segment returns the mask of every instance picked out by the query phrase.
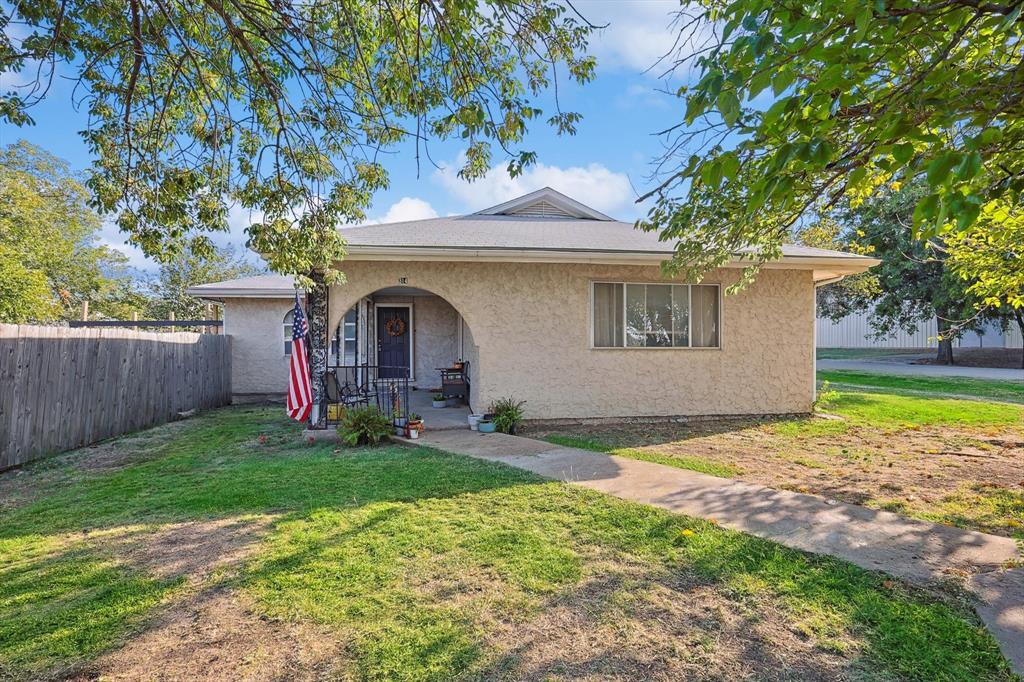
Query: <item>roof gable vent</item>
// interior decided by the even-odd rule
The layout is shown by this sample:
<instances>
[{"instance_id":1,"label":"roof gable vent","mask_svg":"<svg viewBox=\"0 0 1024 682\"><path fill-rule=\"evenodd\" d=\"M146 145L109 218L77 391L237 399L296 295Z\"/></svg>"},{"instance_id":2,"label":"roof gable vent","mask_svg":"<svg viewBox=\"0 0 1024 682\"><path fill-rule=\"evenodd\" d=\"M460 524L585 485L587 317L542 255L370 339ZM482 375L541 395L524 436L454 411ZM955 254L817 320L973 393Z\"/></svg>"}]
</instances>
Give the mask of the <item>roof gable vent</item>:
<instances>
[{"instance_id":1,"label":"roof gable vent","mask_svg":"<svg viewBox=\"0 0 1024 682\"><path fill-rule=\"evenodd\" d=\"M547 201L541 200L527 205L509 210L504 214L509 215L532 216L540 217L553 217L574 218L575 216L567 211L560 208Z\"/></svg>"},{"instance_id":2,"label":"roof gable vent","mask_svg":"<svg viewBox=\"0 0 1024 682\"><path fill-rule=\"evenodd\" d=\"M479 211L474 215L511 215L527 217L547 217L612 221L610 217L567 196L550 188L545 187L541 189L484 210Z\"/></svg>"}]
</instances>

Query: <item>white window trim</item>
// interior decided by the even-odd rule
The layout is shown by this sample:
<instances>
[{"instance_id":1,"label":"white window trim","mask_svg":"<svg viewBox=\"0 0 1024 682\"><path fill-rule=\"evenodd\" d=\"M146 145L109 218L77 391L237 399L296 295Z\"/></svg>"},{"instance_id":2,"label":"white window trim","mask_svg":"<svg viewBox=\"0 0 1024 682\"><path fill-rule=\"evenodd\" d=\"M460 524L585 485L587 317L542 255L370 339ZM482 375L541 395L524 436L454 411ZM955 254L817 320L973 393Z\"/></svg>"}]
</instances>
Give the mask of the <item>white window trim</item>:
<instances>
[{"instance_id":1,"label":"white window trim","mask_svg":"<svg viewBox=\"0 0 1024 682\"><path fill-rule=\"evenodd\" d=\"M358 365L359 347L359 308L358 303L345 313L339 321L336 331L338 342L337 354L332 359L344 358L344 352L345 342L348 340L345 335L345 330L349 323L346 322L347 315L354 310L356 315L356 321L352 325L354 329L354 335L352 339L355 343L354 363ZM334 344L334 336L332 335L330 344Z\"/></svg>"},{"instance_id":2,"label":"white window trim","mask_svg":"<svg viewBox=\"0 0 1024 682\"><path fill-rule=\"evenodd\" d=\"M291 341L292 327L293 327L294 317L289 322L289 315L293 315L294 311L294 307L285 313L282 323L282 333L286 328L289 330L288 337L280 339L282 343L287 343ZM283 357L290 358L292 354L291 351L293 341L287 345L287 350L283 352Z\"/></svg>"},{"instance_id":3,"label":"white window trim","mask_svg":"<svg viewBox=\"0 0 1024 682\"><path fill-rule=\"evenodd\" d=\"M589 329L589 349L601 351L718 351L722 350L724 332L722 323L723 317L723 300L722 285L714 282L696 284L683 282L605 280L590 280L589 287L588 325ZM714 346L626 346L626 291L625 286L630 284L688 286L689 308L690 312L688 320L688 337L692 343L693 335L692 286L715 286L717 291L717 313L718 343ZM617 284L623 286L623 346L596 346L594 338L594 312L595 284Z\"/></svg>"}]
</instances>

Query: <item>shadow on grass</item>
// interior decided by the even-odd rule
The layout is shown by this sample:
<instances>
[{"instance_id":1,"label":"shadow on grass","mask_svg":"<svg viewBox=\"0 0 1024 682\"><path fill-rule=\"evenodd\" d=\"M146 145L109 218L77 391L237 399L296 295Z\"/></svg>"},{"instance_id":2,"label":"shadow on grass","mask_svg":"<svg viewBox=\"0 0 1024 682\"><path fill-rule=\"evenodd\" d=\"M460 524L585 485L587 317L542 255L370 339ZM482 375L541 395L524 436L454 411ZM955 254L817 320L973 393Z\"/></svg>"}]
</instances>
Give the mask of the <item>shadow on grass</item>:
<instances>
[{"instance_id":1,"label":"shadow on grass","mask_svg":"<svg viewBox=\"0 0 1024 682\"><path fill-rule=\"evenodd\" d=\"M38 534L45 535L142 523L158 523L219 518L250 513L285 513L327 507L354 507L381 501L403 501L456 495L534 480L531 474L459 458L461 466L453 467L454 455L426 449L411 450L395 446L377 448L349 449L326 443L310 445L298 441L299 428L268 411L248 409L225 409L204 415L171 442L163 446L160 456L149 455L146 461L110 470L84 472L34 501L1 514L0 540ZM267 443L260 444L258 436L263 435Z\"/></svg>"},{"instance_id":2,"label":"shadow on grass","mask_svg":"<svg viewBox=\"0 0 1024 682\"><path fill-rule=\"evenodd\" d=\"M115 468L94 470L68 456L68 468L49 489L41 490L34 500L0 513L0 677L33 678L37 672L67 669L90 659L121 640L129 630L151 612L180 580L155 580L83 545L76 533L129 526L227 518L253 513L279 516L281 524L364 507L379 516L350 531L357 537L395 511L386 505L449 498L537 480L531 474L432 450L395 447L349 450L325 444L309 445L298 441L298 427L263 409L221 409L196 418L171 441L157 445L158 452L145 452L142 462L119 462ZM308 563L301 553L262 568L276 575L286 575L288 565ZM17 473L21 478L33 474L31 465ZM39 471L53 469L52 463L43 462Z\"/></svg>"},{"instance_id":3,"label":"shadow on grass","mask_svg":"<svg viewBox=\"0 0 1024 682\"><path fill-rule=\"evenodd\" d=\"M722 669L771 677L781 664L798 679L833 678L836 668L861 667L903 679L1006 680L1011 678L993 640L960 603L916 590L838 560L811 556L700 521L553 483L517 485L410 503L381 502L354 509L323 509L284 520L240 582L273 617L312 620L353 634L351 653L363 679L449 679L453 677L538 679L553 675L663 676L677 673L689 652L674 643L684 629L698 641L724 639ZM754 612L751 623L733 622L729 631L700 623L714 604L732 612ZM654 590L667 594L668 613L643 613L643 598ZM766 602L777 611L775 630L757 631L757 613ZM821 654L834 642L856 639L854 656ZM651 658L651 642L637 646L649 629L671 645ZM786 654L787 639L795 629L811 641L791 640L803 654Z\"/></svg>"},{"instance_id":4,"label":"shadow on grass","mask_svg":"<svg viewBox=\"0 0 1024 682\"><path fill-rule=\"evenodd\" d=\"M181 584L181 579L154 580L79 546L73 546L51 554L31 555L21 561L12 556L0 564L0 679L31 679L53 674L54 663L59 663L59 669L67 670L94 657L115 643Z\"/></svg>"},{"instance_id":5,"label":"shadow on grass","mask_svg":"<svg viewBox=\"0 0 1024 682\"><path fill-rule=\"evenodd\" d=\"M616 613L616 596L631 588L611 583L601 589L601 567L593 558L612 556L642 574L644 581L689 597L688 585L708 585L725 600L752 594L777 599L789 617L813 621L821 639L850 632L866 641L877 667L912 679L1008 679L993 642L962 609L915 592L886 588L882 578L838 561L815 558L702 522L540 479L506 467L425 449L388 448L352 451L297 444L293 427L256 410L227 410L201 418L155 459L92 475L2 516L0 535L0 650L5 665L24 671L54 670L108 649L164 599L176 583L154 581L67 546L53 534L79 529L257 513L278 515L274 528L235 581L271 617L322 623L349 637L354 668L363 679L449 679L460 672L490 678L496 630L505 629L499 644L517 660L530 658L526 649L516 652L518 631L554 610L568 607L586 624ZM642 651L604 652L608 664L641 665ZM561 636L557 621L535 631L534 647ZM747 637L744 647L751 660L764 654L765 643ZM495 666L518 665L511 658Z\"/></svg>"}]
</instances>

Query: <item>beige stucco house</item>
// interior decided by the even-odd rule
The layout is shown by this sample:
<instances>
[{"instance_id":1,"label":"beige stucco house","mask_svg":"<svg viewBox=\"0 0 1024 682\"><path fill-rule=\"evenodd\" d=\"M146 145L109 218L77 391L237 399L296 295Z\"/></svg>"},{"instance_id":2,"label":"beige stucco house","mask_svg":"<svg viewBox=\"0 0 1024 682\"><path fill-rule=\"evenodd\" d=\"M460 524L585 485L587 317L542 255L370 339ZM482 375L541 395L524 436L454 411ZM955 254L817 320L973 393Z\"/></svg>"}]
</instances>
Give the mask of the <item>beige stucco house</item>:
<instances>
[{"instance_id":1,"label":"beige stucco house","mask_svg":"<svg viewBox=\"0 0 1024 682\"><path fill-rule=\"evenodd\" d=\"M878 261L858 255L787 245L780 261L768 264L752 286L733 296L723 290L738 279L743 264L739 260L713 272L698 284L663 278L659 264L671 256L672 245L550 189L543 189L475 214L343 229L349 252L341 266L347 282L330 289L331 364L403 366L413 386L428 389L439 385L439 369L460 359L469 363L471 406L478 411L504 395L524 399L527 418L559 419L808 413L814 399L815 287L867 269ZM264 276L195 286L189 293L224 302L224 332L232 337L233 391L239 396L283 393L287 375L293 286L289 277Z\"/></svg>"}]
</instances>

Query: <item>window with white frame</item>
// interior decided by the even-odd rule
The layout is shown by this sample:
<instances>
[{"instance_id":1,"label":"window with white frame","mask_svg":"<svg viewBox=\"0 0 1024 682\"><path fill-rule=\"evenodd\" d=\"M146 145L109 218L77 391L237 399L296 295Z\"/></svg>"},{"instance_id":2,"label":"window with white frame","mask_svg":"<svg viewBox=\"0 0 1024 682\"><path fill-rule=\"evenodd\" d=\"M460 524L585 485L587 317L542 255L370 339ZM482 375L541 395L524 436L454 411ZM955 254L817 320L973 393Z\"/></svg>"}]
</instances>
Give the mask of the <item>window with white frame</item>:
<instances>
[{"instance_id":1,"label":"window with white frame","mask_svg":"<svg viewBox=\"0 0 1024 682\"><path fill-rule=\"evenodd\" d=\"M283 321L284 333L284 355L290 355L291 351L293 331L294 309L291 309L285 316Z\"/></svg>"},{"instance_id":2,"label":"window with white frame","mask_svg":"<svg viewBox=\"0 0 1024 682\"><path fill-rule=\"evenodd\" d=\"M593 346L599 348L623 347L627 348L674 347L709 348L719 347L719 285L687 285L608 282L594 282L593 287Z\"/></svg>"},{"instance_id":3,"label":"window with white frame","mask_svg":"<svg viewBox=\"0 0 1024 682\"><path fill-rule=\"evenodd\" d=\"M337 328L331 344L330 355L338 365L353 366L357 364L357 334L358 320L357 307L353 306L345 315Z\"/></svg>"}]
</instances>

